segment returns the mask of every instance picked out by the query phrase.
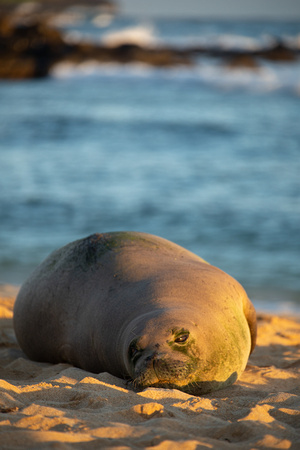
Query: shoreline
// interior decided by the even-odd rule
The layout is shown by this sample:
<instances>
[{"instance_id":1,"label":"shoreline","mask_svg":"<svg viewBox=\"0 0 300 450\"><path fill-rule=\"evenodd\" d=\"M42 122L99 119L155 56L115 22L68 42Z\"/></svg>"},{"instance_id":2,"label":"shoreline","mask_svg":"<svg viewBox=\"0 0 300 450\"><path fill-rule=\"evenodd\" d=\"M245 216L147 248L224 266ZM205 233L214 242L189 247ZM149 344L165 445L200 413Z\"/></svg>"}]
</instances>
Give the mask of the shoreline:
<instances>
[{"instance_id":1,"label":"shoreline","mask_svg":"<svg viewBox=\"0 0 300 450\"><path fill-rule=\"evenodd\" d=\"M259 448L277 448L296 449L300 442L300 389L299 385L300 365L300 318L285 315L258 313L258 343L241 378L233 386L200 397L187 394L177 390L150 388L138 393L129 389L126 382L107 373L93 374L66 364L37 363L26 358L18 346L12 326L13 306L18 287L0 284L0 431L1 449L31 448L46 449L54 447L91 449L102 448L196 449L205 448L221 449L238 448L248 449Z\"/></svg>"}]
</instances>

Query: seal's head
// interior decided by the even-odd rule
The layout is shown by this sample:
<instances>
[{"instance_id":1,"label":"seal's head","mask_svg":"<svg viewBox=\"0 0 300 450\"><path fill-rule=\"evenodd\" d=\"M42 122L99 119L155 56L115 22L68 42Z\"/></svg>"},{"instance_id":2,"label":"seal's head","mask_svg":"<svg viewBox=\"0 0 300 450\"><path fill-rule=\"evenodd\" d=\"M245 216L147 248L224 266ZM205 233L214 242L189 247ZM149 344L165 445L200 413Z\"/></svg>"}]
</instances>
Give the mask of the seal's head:
<instances>
[{"instance_id":1,"label":"seal's head","mask_svg":"<svg viewBox=\"0 0 300 450\"><path fill-rule=\"evenodd\" d=\"M212 330L202 327L196 318L190 320L184 319L183 310L169 312L147 320L146 326L143 331L135 329L134 336L127 348L127 370L136 388L158 387L167 388L175 388L194 395L204 394L227 386L235 382L239 374L244 370L249 353L240 352L240 345L236 345L226 336L219 337L219 333L214 334ZM246 341L251 340L246 335Z\"/></svg>"},{"instance_id":2,"label":"seal's head","mask_svg":"<svg viewBox=\"0 0 300 450\"><path fill-rule=\"evenodd\" d=\"M197 369L198 359L193 349L193 339L190 335L190 331L185 328L174 328L166 331L165 340L155 339L152 343L145 344L145 336L133 339L129 346L128 355L133 380L135 385L142 388L150 386L170 388L186 385L187 381L191 379L193 372Z\"/></svg>"}]
</instances>

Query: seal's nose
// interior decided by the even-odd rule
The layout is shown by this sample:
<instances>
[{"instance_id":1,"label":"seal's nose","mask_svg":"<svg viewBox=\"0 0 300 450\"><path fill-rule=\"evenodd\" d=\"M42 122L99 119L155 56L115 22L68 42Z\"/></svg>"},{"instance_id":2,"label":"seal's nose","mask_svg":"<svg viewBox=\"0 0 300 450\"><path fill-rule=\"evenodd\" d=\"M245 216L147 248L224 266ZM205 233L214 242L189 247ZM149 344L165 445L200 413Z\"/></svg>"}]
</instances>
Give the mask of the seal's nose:
<instances>
[{"instance_id":1,"label":"seal's nose","mask_svg":"<svg viewBox=\"0 0 300 450\"><path fill-rule=\"evenodd\" d=\"M145 362L148 364L151 363L152 365L157 358L157 352L154 352L150 354L145 358Z\"/></svg>"},{"instance_id":2,"label":"seal's nose","mask_svg":"<svg viewBox=\"0 0 300 450\"><path fill-rule=\"evenodd\" d=\"M136 371L139 372L139 371L152 370L154 369L155 361L157 361L159 357L157 351L153 351L153 348L146 348L142 350L141 350L132 358L132 362Z\"/></svg>"}]
</instances>

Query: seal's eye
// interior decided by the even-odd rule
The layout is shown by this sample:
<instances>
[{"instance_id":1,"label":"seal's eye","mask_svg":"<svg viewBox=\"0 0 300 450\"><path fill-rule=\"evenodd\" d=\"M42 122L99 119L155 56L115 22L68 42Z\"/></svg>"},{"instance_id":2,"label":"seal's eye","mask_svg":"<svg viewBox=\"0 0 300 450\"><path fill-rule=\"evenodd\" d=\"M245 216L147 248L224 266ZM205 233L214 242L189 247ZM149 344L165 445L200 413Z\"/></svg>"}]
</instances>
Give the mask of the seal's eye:
<instances>
[{"instance_id":1,"label":"seal's eye","mask_svg":"<svg viewBox=\"0 0 300 450\"><path fill-rule=\"evenodd\" d=\"M181 344L186 342L189 336L189 334L183 334L179 336L175 339L175 342Z\"/></svg>"},{"instance_id":2,"label":"seal's eye","mask_svg":"<svg viewBox=\"0 0 300 450\"><path fill-rule=\"evenodd\" d=\"M134 356L138 353L138 349L133 347L131 347L130 350L130 357L131 359L135 357Z\"/></svg>"}]
</instances>

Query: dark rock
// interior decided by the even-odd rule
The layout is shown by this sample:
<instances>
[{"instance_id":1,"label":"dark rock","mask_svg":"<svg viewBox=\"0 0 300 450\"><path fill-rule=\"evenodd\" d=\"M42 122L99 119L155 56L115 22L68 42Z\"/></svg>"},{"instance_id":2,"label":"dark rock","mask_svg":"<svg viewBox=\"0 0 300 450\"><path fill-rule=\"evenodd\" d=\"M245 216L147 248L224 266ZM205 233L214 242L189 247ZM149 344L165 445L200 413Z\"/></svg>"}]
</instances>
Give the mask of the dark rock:
<instances>
[{"instance_id":1,"label":"dark rock","mask_svg":"<svg viewBox=\"0 0 300 450\"><path fill-rule=\"evenodd\" d=\"M230 61L233 61L233 66L235 63L242 66L245 65L250 67L257 58L278 62L292 62L299 59L300 52L299 48L290 48L280 41L278 41L271 47L258 50L245 50L243 51L231 49L226 50L219 47L205 47L201 46L188 48L185 49L190 55L195 56L203 55L214 58L225 58Z\"/></svg>"},{"instance_id":2,"label":"dark rock","mask_svg":"<svg viewBox=\"0 0 300 450\"><path fill-rule=\"evenodd\" d=\"M192 64L190 58L184 53L179 52L175 49L161 48L143 48L137 45L128 44L124 44L111 49L112 53L115 60L122 63L137 62L159 67L167 67L179 65L188 65Z\"/></svg>"},{"instance_id":3,"label":"dark rock","mask_svg":"<svg viewBox=\"0 0 300 450\"><path fill-rule=\"evenodd\" d=\"M70 61L76 63L92 60L102 63L110 62L127 63L138 62L156 66L168 67L180 64L191 64L189 57L184 52L180 52L175 49L169 49L159 48L151 49L129 44L125 44L115 47L107 47L91 43L81 42L73 44L68 44L59 31L43 22L25 23L16 23L3 16L0 20L0 77L13 79L41 77L47 76L54 64L63 61Z\"/></svg>"},{"instance_id":4,"label":"dark rock","mask_svg":"<svg viewBox=\"0 0 300 450\"><path fill-rule=\"evenodd\" d=\"M14 24L5 17L0 20L0 74L1 78L24 78L43 77L47 75L52 64L68 53L69 49L63 40L59 32L42 23L37 23L25 25L23 24Z\"/></svg>"},{"instance_id":5,"label":"dark rock","mask_svg":"<svg viewBox=\"0 0 300 450\"><path fill-rule=\"evenodd\" d=\"M258 53L258 57L259 56L265 59L276 62L292 62L297 60L298 58L297 52L296 52L291 49L290 49L283 44L279 42L278 42L271 48Z\"/></svg>"},{"instance_id":6,"label":"dark rock","mask_svg":"<svg viewBox=\"0 0 300 450\"><path fill-rule=\"evenodd\" d=\"M40 69L37 66L36 62L34 58L26 57L17 57L19 58L6 56L1 58L0 69L0 78L5 79L24 79L33 78L37 77L39 73L41 73Z\"/></svg>"},{"instance_id":7,"label":"dark rock","mask_svg":"<svg viewBox=\"0 0 300 450\"><path fill-rule=\"evenodd\" d=\"M245 54L240 54L242 55L237 55L229 59L226 64L226 67L232 69L248 69L255 70L259 68L259 65L255 58L251 55Z\"/></svg>"}]
</instances>

